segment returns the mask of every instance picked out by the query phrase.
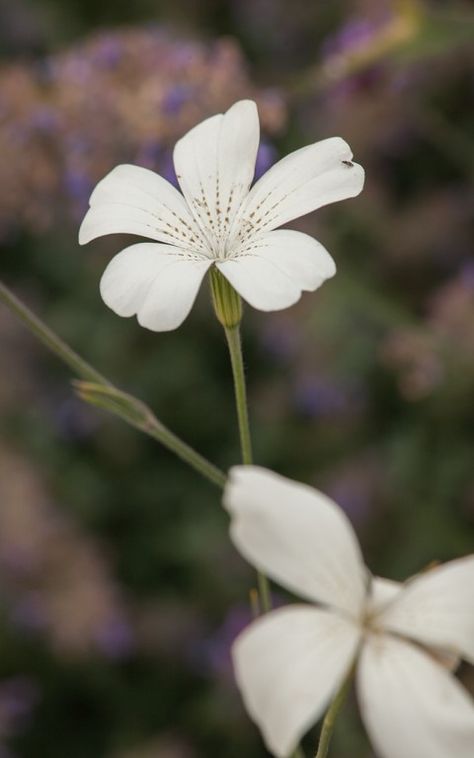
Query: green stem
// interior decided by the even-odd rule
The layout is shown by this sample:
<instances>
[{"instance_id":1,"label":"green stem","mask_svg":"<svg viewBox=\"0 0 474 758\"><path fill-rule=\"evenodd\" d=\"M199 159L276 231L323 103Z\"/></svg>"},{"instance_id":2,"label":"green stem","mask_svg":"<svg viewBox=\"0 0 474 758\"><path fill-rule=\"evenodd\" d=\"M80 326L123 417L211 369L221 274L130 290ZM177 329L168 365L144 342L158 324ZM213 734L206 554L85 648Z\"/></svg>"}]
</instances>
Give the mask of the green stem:
<instances>
[{"instance_id":1,"label":"green stem","mask_svg":"<svg viewBox=\"0 0 474 758\"><path fill-rule=\"evenodd\" d=\"M130 409L142 404L136 399L122 393L107 379L77 354L8 289L4 284L0 281L0 299L44 345L64 362L79 376L97 387L105 389L110 398L119 396L122 401L128 398L129 402L119 407L117 403L106 408L159 442L215 485L222 489L227 479L224 473L184 442L165 426L144 406L142 411L144 421L130 413ZM89 402L88 394L92 398L92 390L89 386L84 392L79 391L79 395L84 401ZM93 398L97 397L96 391Z\"/></svg>"},{"instance_id":2,"label":"green stem","mask_svg":"<svg viewBox=\"0 0 474 758\"><path fill-rule=\"evenodd\" d=\"M111 386L110 382L77 354L23 303L0 281L0 299L46 347L64 361L77 375L86 380L103 385Z\"/></svg>"},{"instance_id":3,"label":"green stem","mask_svg":"<svg viewBox=\"0 0 474 758\"><path fill-rule=\"evenodd\" d=\"M258 586L258 590L262 612L265 613L271 610L272 606L270 590L269 584L268 580L265 575L258 571L257 576Z\"/></svg>"},{"instance_id":4,"label":"green stem","mask_svg":"<svg viewBox=\"0 0 474 758\"><path fill-rule=\"evenodd\" d=\"M252 449L249 423L247 397L243 359L239 325L232 328L225 328L225 332L230 355L234 384L236 408L237 412L242 456L242 462L247 465L252 464Z\"/></svg>"},{"instance_id":5,"label":"green stem","mask_svg":"<svg viewBox=\"0 0 474 758\"><path fill-rule=\"evenodd\" d=\"M230 355L234 384L236 406L241 446L242 462L246 465L252 464L252 450L249 421L245 376L239 325L229 328L224 326ZM257 572L259 601L261 612L265 613L271 610L271 599L269 583L264 574Z\"/></svg>"},{"instance_id":6,"label":"green stem","mask_svg":"<svg viewBox=\"0 0 474 758\"><path fill-rule=\"evenodd\" d=\"M225 332L230 355L234 382L235 396L241 446L242 460L245 465L250 465L252 461L252 450L249 421L246 384L239 324L229 327L224 325ZM261 613L268 613L272 607L269 581L263 573L257 572L258 593L258 608ZM290 758L305 758L301 747L297 746ZM257 605L252 602L252 607Z\"/></svg>"},{"instance_id":7,"label":"green stem","mask_svg":"<svg viewBox=\"0 0 474 758\"><path fill-rule=\"evenodd\" d=\"M210 462L161 423L160 421L158 426L153 426L143 431L151 437L162 444L182 460L193 468L205 478L223 490L226 482L226 474Z\"/></svg>"},{"instance_id":8,"label":"green stem","mask_svg":"<svg viewBox=\"0 0 474 758\"><path fill-rule=\"evenodd\" d=\"M326 713L323 723L321 731L318 749L315 758L326 758L333 733L337 717L347 697L351 684L354 672L354 666L352 666L338 691L335 696Z\"/></svg>"}]
</instances>

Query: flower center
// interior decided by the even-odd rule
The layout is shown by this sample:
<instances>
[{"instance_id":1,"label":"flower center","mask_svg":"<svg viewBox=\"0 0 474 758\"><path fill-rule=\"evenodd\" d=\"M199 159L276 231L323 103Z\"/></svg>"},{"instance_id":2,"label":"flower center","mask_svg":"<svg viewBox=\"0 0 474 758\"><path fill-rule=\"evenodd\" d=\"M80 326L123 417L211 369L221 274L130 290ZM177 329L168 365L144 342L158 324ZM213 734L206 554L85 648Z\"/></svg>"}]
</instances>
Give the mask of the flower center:
<instances>
[{"instance_id":1,"label":"flower center","mask_svg":"<svg viewBox=\"0 0 474 758\"><path fill-rule=\"evenodd\" d=\"M367 609L362 617L361 622L362 628L366 633L375 634L380 634L384 631L382 626L380 625L378 612L370 609Z\"/></svg>"}]
</instances>

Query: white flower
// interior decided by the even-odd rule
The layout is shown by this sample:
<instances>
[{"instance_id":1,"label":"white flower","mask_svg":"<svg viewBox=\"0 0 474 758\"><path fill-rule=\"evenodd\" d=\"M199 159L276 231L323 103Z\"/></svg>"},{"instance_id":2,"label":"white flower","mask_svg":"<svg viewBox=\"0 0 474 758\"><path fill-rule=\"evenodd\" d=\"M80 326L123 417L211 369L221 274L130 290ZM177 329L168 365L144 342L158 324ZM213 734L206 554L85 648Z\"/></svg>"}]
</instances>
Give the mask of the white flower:
<instances>
[{"instance_id":1,"label":"white flower","mask_svg":"<svg viewBox=\"0 0 474 758\"><path fill-rule=\"evenodd\" d=\"M464 689L448 670L447 661L456 664L461 657L474 664L474 556L462 558L416 576L404 584L371 577L362 560L360 549L351 525L339 507L320 492L258 467L234 467L223 500L232 517L231 536L238 549L250 563L314 605L293 605L271 612L251 624L234 643L233 656L237 680L249 713L260 728L270 752L282 758L289 755L310 725L319 719L357 658L356 681L361 714L379 758L471 758L474 754L474 704Z\"/></svg>"},{"instance_id":2,"label":"white flower","mask_svg":"<svg viewBox=\"0 0 474 758\"><path fill-rule=\"evenodd\" d=\"M334 262L323 246L305 234L287 229L274 231L277 227L327 204L357 195L362 190L364 173L361 167L353 163L349 146L341 138L330 138L298 150L278 162L249 190L253 178L259 139L259 122L255 102L245 100L235 104L227 112L207 119L189 131L174 147L174 163L182 195L168 182L150 170L130 165L119 165L97 185L90 198L90 208L83 221L79 234L80 244L110 233L127 233L146 237L156 241L139 243L126 248L111 261L101 280L101 294L106 304L122 317L137 314L140 325L156 331L171 330L180 325L188 315L206 271L214 264L248 303L263 311L279 310L294 304L305 290L314 290L335 273Z\"/></svg>"}]
</instances>

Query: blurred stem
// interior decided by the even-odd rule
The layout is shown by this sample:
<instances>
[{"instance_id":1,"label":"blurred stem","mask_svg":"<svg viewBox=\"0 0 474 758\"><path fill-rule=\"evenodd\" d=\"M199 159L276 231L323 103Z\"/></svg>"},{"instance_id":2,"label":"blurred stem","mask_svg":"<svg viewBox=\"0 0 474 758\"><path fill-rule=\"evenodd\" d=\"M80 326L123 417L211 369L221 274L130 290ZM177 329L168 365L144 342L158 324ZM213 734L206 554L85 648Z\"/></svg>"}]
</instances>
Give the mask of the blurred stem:
<instances>
[{"instance_id":1,"label":"blurred stem","mask_svg":"<svg viewBox=\"0 0 474 758\"><path fill-rule=\"evenodd\" d=\"M270 610L272 606L269 583L265 575L259 572L258 572L257 576L258 582L258 590L262 612L266 613Z\"/></svg>"},{"instance_id":2,"label":"blurred stem","mask_svg":"<svg viewBox=\"0 0 474 758\"><path fill-rule=\"evenodd\" d=\"M85 379L99 384L111 386L110 382L77 354L25 305L0 281L0 299L46 347L60 358L79 376Z\"/></svg>"},{"instance_id":3,"label":"blurred stem","mask_svg":"<svg viewBox=\"0 0 474 758\"><path fill-rule=\"evenodd\" d=\"M331 55L323 64L319 63L311 68L290 86L290 91L299 96L322 91L326 88L334 85L360 72L384 59L415 39L419 33L424 19L424 11L422 5L416 0L398 0L394 12L387 22L374 30L370 38L363 44L352 49Z\"/></svg>"},{"instance_id":4,"label":"blurred stem","mask_svg":"<svg viewBox=\"0 0 474 758\"><path fill-rule=\"evenodd\" d=\"M336 694L325 715L321 731L318 749L315 758L326 758L333 733L337 717L347 697L351 684L354 673L355 667L353 664L346 676L340 688Z\"/></svg>"},{"instance_id":5,"label":"blurred stem","mask_svg":"<svg viewBox=\"0 0 474 758\"><path fill-rule=\"evenodd\" d=\"M252 464L252 450L249 421L246 385L241 340L239 325L230 328L224 327L230 355L234 384L236 406L241 444L242 462L246 465ZM258 585L259 603L261 612L265 613L271 610L271 599L268 578L258 571Z\"/></svg>"},{"instance_id":6,"label":"blurred stem","mask_svg":"<svg viewBox=\"0 0 474 758\"><path fill-rule=\"evenodd\" d=\"M116 388L113 384L77 354L45 324L0 281L0 299L46 347L60 358L79 376L86 381L77 383L78 396L84 401L102 408L117 415L128 423L159 442L215 485L223 488L226 480L225 474L183 441L157 419L150 409L140 401Z\"/></svg>"}]
</instances>

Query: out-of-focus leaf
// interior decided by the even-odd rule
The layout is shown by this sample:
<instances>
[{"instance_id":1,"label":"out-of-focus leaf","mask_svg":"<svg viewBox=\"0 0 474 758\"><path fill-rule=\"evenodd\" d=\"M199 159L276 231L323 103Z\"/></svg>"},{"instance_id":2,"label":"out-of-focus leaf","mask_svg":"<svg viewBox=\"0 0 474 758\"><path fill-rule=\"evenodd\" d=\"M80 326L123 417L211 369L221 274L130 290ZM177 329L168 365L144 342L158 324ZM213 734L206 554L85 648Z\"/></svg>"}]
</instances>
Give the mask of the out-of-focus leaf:
<instances>
[{"instance_id":1,"label":"out-of-focus leaf","mask_svg":"<svg viewBox=\"0 0 474 758\"><path fill-rule=\"evenodd\" d=\"M392 54L393 58L401 63L410 63L449 53L458 48L471 43L474 37L474 14L431 13L424 16L415 35L402 43L393 50Z\"/></svg>"}]
</instances>

